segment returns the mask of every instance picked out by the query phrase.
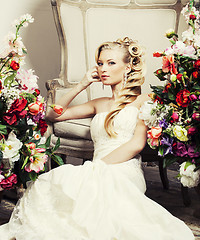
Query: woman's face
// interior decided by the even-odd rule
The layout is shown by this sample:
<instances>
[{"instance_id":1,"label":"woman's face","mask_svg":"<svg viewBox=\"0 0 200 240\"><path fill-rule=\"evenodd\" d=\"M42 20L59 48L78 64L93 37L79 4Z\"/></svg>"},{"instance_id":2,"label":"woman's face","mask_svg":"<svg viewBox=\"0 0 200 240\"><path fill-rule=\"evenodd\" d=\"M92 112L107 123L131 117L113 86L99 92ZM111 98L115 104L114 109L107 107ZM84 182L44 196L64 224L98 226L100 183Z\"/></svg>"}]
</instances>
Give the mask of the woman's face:
<instances>
[{"instance_id":1,"label":"woman's face","mask_svg":"<svg viewBox=\"0 0 200 240\"><path fill-rule=\"evenodd\" d=\"M98 66L97 69L100 79L104 85L109 85L113 86L114 85L118 85L122 84L124 77L125 72L127 72L128 66L129 64L124 63L123 58L124 58L124 54L123 50L119 49L106 49L101 52L98 60L97 63Z\"/></svg>"}]
</instances>

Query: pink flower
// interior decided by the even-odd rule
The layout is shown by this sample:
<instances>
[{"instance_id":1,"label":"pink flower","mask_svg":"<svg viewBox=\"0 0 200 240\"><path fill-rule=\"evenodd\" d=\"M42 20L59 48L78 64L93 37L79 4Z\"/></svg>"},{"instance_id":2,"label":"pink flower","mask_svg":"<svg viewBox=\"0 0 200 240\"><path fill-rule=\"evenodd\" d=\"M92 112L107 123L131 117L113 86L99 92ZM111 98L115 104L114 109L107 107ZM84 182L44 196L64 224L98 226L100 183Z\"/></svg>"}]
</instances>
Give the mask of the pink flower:
<instances>
[{"instance_id":1,"label":"pink flower","mask_svg":"<svg viewBox=\"0 0 200 240\"><path fill-rule=\"evenodd\" d=\"M167 56L163 56L162 62L163 64L162 68L163 72L167 73L170 72L172 74L176 74L178 73L174 63L174 57L173 55L169 55Z\"/></svg>"},{"instance_id":2,"label":"pink flower","mask_svg":"<svg viewBox=\"0 0 200 240\"><path fill-rule=\"evenodd\" d=\"M187 155L187 150L185 144L184 144L181 142L177 142L176 146L173 150L176 156L178 156L183 157Z\"/></svg>"},{"instance_id":3,"label":"pink flower","mask_svg":"<svg viewBox=\"0 0 200 240\"><path fill-rule=\"evenodd\" d=\"M173 112L172 116L171 117L173 121L174 122L178 122L179 118L179 116L177 112Z\"/></svg>"},{"instance_id":4,"label":"pink flower","mask_svg":"<svg viewBox=\"0 0 200 240\"><path fill-rule=\"evenodd\" d=\"M44 148L36 148L36 151L40 153L45 152L47 150Z\"/></svg>"},{"instance_id":5,"label":"pink flower","mask_svg":"<svg viewBox=\"0 0 200 240\"><path fill-rule=\"evenodd\" d=\"M48 155L42 154L39 155L38 153L36 159L35 157L33 162L33 159L31 159L32 161L25 166L25 170L28 172L35 171L37 173L38 173L44 169L44 165L47 161L48 159Z\"/></svg>"},{"instance_id":6,"label":"pink flower","mask_svg":"<svg viewBox=\"0 0 200 240\"><path fill-rule=\"evenodd\" d=\"M200 152L195 151L196 146L194 145L189 145L188 150L188 156L191 158L196 158L200 156Z\"/></svg>"},{"instance_id":7,"label":"pink flower","mask_svg":"<svg viewBox=\"0 0 200 240\"><path fill-rule=\"evenodd\" d=\"M14 186L13 185L17 183L17 175L15 174L13 174L7 178L3 179L0 183L0 187L4 189L10 189Z\"/></svg>"},{"instance_id":8,"label":"pink flower","mask_svg":"<svg viewBox=\"0 0 200 240\"><path fill-rule=\"evenodd\" d=\"M200 113L196 112L192 114L192 118L195 120L200 121Z\"/></svg>"},{"instance_id":9,"label":"pink flower","mask_svg":"<svg viewBox=\"0 0 200 240\"><path fill-rule=\"evenodd\" d=\"M188 130L188 135L193 135L198 132L198 131L196 127L190 127Z\"/></svg>"},{"instance_id":10,"label":"pink flower","mask_svg":"<svg viewBox=\"0 0 200 240\"><path fill-rule=\"evenodd\" d=\"M195 94L191 94L189 97L190 100L192 101L196 101L197 100L197 96Z\"/></svg>"}]
</instances>

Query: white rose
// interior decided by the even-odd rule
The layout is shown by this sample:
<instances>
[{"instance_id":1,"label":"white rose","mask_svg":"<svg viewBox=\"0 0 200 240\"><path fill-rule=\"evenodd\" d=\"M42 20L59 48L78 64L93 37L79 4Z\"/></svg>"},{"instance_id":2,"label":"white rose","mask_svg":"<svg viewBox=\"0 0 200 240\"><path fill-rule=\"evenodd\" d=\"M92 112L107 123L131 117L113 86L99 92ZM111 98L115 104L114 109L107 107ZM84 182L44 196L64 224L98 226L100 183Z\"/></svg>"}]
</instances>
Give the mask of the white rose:
<instances>
[{"instance_id":1,"label":"white rose","mask_svg":"<svg viewBox=\"0 0 200 240\"><path fill-rule=\"evenodd\" d=\"M18 139L17 138L13 131L9 134L7 141L5 143L5 149L3 151L3 157L5 158L9 158L11 162L11 163L19 160L19 150L22 146L23 145L21 141Z\"/></svg>"},{"instance_id":2,"label":"white rose","mask_svg":"<svg viewBox=\"0 0 200 240\"><path fill-rule=\"evenodd\" d=\"M140 109L139 118L143 120L144 120L145 124L149 127L153 126L155 125L157 120L157 116L156 114L154 115L150 114L152 113L152 109L156 108L157 104L156 102L154 103L151 101L146 101Z\"/></svg>"},{"instance_id":3,"label":"white rose","mask_svg":"<svg viewBox=\"0 0 200 240\"><path fill-rule=\"evenodd\" d=\"M198 170L194 172L194 169L197 167L193 164L192 164L188 166L185 169L185 164L186 166L187 162L185 162L180 165L180 180L183 186L191 188L197 186L199 184L200 176L200 170Z\"/></svg>"}]
</instances>

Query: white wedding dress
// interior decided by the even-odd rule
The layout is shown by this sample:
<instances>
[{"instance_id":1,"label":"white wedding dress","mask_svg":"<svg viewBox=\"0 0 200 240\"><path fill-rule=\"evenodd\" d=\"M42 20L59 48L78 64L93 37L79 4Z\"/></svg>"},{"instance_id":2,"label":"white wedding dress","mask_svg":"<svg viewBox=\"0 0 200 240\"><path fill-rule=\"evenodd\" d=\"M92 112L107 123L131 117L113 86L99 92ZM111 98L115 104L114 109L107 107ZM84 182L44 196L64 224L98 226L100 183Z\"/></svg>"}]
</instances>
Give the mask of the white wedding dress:
<instances>
[{"instance_id":1,"label":"white wedding dress","mask_svg":"<svg viewBox=\"0 0 200 240\"><path fill-rule=\"evenodd\" d=\"M115 129L117 129L118 137L114 138L107 137L104 127L104 120L107 112L103 112L95 115L91 124L91 133L94 143L95 149L93 162L87 161L84 165L78 166L67 164L54 169L47 173L41 175L36 182L29 187L22 198L18 203L10 219L9 223L0 227L0 240L9 240L13 239L22 240L194 240L194 237L190 229L180 220L176 218L155 202L151 200L144 195L146 188L145 182L141 168L141 160L139 155L132 159L124 163L107 165L100 159L122 144L128 141L133 135L137 121L138 109L132 106L127 106L115 117Z\"/></svg>"}]
</instances>

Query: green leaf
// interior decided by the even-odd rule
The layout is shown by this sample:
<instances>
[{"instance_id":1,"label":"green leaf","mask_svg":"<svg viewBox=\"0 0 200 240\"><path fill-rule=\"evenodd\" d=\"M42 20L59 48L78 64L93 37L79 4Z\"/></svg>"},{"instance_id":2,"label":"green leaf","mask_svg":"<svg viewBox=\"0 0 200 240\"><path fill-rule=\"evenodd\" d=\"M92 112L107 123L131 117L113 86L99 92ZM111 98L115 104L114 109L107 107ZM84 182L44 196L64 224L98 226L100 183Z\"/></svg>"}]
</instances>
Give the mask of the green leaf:
<instances>
[{"instance_id":1,"label":"green leaf","mask_svg":"<svg viewBox=\"0 0 200 240\"><path fill-rule=\"evenodd\" d=\"M51 134L47 139L45 144L47 148L48 147L50 146L51 138Z\"/></svg>"},{"instance_id":2,"label":"green leaf","mask_svg":"<svg viewBox=\"0 0 200 240\"><path fill-rule=\"evenodd\" d=\"M57 150L60 145L60 138L58 138L56 142L56 144L53 149L53 152Z\"/></svg>"},{"instance_id":3,"label":"green leaf","mask_svg":"<svg viewBox=\"0 0 200 240\"><path fill-rule=\"evenodd\" d=\"M170 154L166 155L163 159L163 166L164 168L170 165L178 160L178 158Z\"/></svg>"},{"instance_id":4,"label":"green leaf","mask_svg":"<svg viewBox=\"0 0 200 240\"><path fill-rule=\"evenodd\" d=\"M186 162L184 169L185 170L186 170L188 166L192 165L192 163L190 162Z\"/></svg>"},{"instance_id":5,"label":"green leaf","mask_svg":"<svg viewBox=\"0 0 200 240\"><path fill-rule=\"evenodd\" d=\"M9 82L12 83L13 82L15 77L17 73L17 71L15 71L12 75L8 76L4 81L4 86L6 86Z\"/></svg>"},{"instance_id":6,"label":"green leaf","mask_svg":"<svg viewBox=\"0 0 200 240\"><path fill-rule=\"evenodd\" d=\"M53 161L54 161L59 165L63 165L64 164L63 160L60 156L56 155L52 155L51 157Z\"/></svg>"},{"instance_id":7,"label":"green leaf","mask_svg":"<svg viewBox=\"0 0 200 240\"><path fill-rule=\"evenodd\" d=\"M35 171L31 171L29 174L30 179L33 181L35 181L37 179L38 175Z\"/></svg>"},{"instance_id":8,"label":"green leaf","mask_svg":"<svg viewBox=\"0 0 200 240\"><path fill-rule=\"evenodd\" d=\"M41 148L45 148L46 150L46 145L45 144L41 144L36 147Z\"/></svg>"},{"instance_id":9,"label":"green leaf","mask_svg":"<svg viewBox=\"0 0 200 240\"><path fill-rule=\"evenodd\" d=\"M198 90L200 90L200 86L199 85L195 85L194 84L193 89Z\"/></svg>"},{"instance_id":10,"label":"green leaf","mask_svg":"<svg viewBox=\"0 0 200 240\"><path fill-rule=\"evenodd\" d=\"M9 132L7 132L7 127L5 125L1 125L0 123L0 133L4 135L5 135Z\"/></svg>"},{"instance_id":11,"label":"green leaf","mask_svg":"<svg viewBox=\"0 0 200 240\"><path fill-rule=\"evenodd\" d=\"M28 157L27 155L21 168L22 169L23 169L27 163L29 159L29 155Z\"/></svg>"},{"instance_id":12,"label":"green leaf","mask_svg":"<svg viewBox=\"0 0 200 240\"><path fill-rule=\"evenodd\" d=\"M159 152L161 155L162 156L163 156L164 150L165 149L161 146L159 146Z\"/></svg>"},{"instance_id":13,"label":"green leaf","mask_svg":"<svg viewBox=\"0 0 200 240\"><path fill-rule=\"evenodd\" d=\"M168 98L173 101L176 99L176 95L175 97L173 90L169 88L168 91Z\"/></svg>"},{"instance_id":14,"label":"green leaf","mask_svg":"<svg viewBox=\"0 0 200 240\"><path fill-rule=\"evenodd\" d=\"M173 45L177 42L176 41L171 39L170 41Z\"/></svg>"}]
</instances>

